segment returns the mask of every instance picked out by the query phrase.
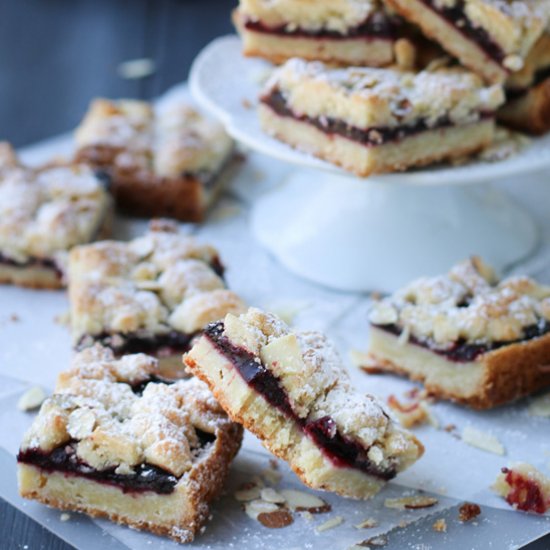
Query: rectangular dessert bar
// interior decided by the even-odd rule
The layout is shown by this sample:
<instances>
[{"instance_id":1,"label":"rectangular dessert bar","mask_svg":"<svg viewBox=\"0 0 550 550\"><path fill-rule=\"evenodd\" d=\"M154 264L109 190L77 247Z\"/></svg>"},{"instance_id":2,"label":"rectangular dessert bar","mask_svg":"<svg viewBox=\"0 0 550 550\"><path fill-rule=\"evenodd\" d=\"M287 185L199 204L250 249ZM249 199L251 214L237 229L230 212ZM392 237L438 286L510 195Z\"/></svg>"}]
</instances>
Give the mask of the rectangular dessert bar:
<instances>
[{"instance_id":1,"label":"rectangular dessert bar","mask_svg":"<svg viewBox=\"0 0 550 550\"><path fill-rule=\"evenodd\" d=\"M504 83L510 74L521 69L530 50L544 31L550 17L550 1L544 0L386 0L388 4L407 20L419 26L426 36L436 41L466 67L479 74L487 81L493 83Z\"/></svg>"},{"instance_id":2,"label":"rectangular dessert bar","mask_svg":"<svg viewBox=\"0 0 550 550\"><path fill-rule=\"evenodd\" d=\"M148 353L159 358L163 369L177 373L182 369L181 354L188 349L192 339L207 324L224 317L227 313L240 311L245 307L236 294L226 289L223 277L223 268L217 252L213 247L201 244L191 237L178 234L177 224L168 221L154 220L146 234L129 242L105 241L75 248L70 255L69 270L69 291L73 344L78 350L98 342L110 348L119 356L129 353Z\"/></svg>"},{"instance_id":3,"label":"rectangular dessert bar","mask_svg":"<svg viewBox=\"0 0 550 550\"><path fill-rule=\"evenodd\" d=\"M266 448L287 462L304 483L312 488L328 490L347 497L362 499L372 497L390 479L415 462L423 454L423 447L415 437L394 422L376 398L358 392L354 387L340 359L332 346L322 334L311 332L293 332L277 317L253 308L240 316L228 314L223 321L210 325L185 358L185 362L194 375L207 382L219 402L231 418L259 437Z\"/></svg>"},{"instance_id":4,"label":"rectangular dessert bar","mask_svg":"<svg viewBox=\"0 0 550 550\"><path fill-rule=\"evenodd\" d=\"M117 361L110 350L96 346L76 355L71 369L60 374L54 395L45 401L22 443L18 457L19 490L22 496L64 510L77 511L169 537L179 542L191 542L209 517L209 503L222 489L230 464L241 444L242 428L229 420L204 384L196 379L182 380L169 384L161 381L156 360L143 354L128 355Z\"/></svg>"},{"instance_id":5,"label":"rectangular dessert bar","mask_svg":"<svg viewBox=\"0 0 550 550\"><path fill-rule=\"evenodd\" d=\"M362 68L332 69L321 63L293 59L275 71L261 95L259 110L261 125L266 132L298 149L334 163L361 176L377 173L396 171L458 157L481 150L492 142L494 129L494 113L505 97L500 86L483 87L482 82L475 74L456 69L448 69L435 72L424 71L416 74L388 69Z\"/></svg>"},{"instance_id":6,"label":"rectangular dessert bar","mask_svg":"<svg viewBox=\"0 0 550 550\"><path fill-rule=\"evenodd\" d=\"M506 90L507 102L497 113L498 121L517 130L537 135L543 134L550 130L550 33L546 32L538 41L529 54L522 70L512 75L506 82Z\"/></svg>"},{"instance_id":7,"label":"rectangular dessert bar","mask_svg":"<svg viewBox=\"0 0 550 550\"><path fill-rule=\"evenodd\" d=\"M369 367L402 374L424 383L427 390L436 397L453 400L478 409L488 409L517 399L550 385L550 288L538 284L526 277L512 277L500 281L496 279L491 269L475 256L470 260L457 265L445 276L419 279L374 306L370 314Z\"/></svg>"},{"instance_id":8,"label":"rectangular dessert bar","mask_svg":"<svg viewBox=\"0 0 550 550\"><path fill-rule=\"evenodd\" d=\"M110 230L111 214L111 201L101 182L85 164L59 164L33 168L22 165L11 145L0 142L0 284L7 283L28 287L55 289L66 285L66 270L69 250L74 246L107 236Z\"/></svg>"},{"instance_id":9,"label":"rectangular dessert bar","mask_svg":"<svg viewBox=\"0 0 550 550\"><path fill-rule=\"evenodd\" d=\"M169 217L185 221L197 222L203 220L206 210L216 197L235 165L234 144L220 124L204 116L185 103L179 102L154 110L149 103L131 100L112 101L100 99L93 102L87 114L76 132L77 152L76 157L79 161L88 163L108 180L117 205L120 209L133 215L145 217Z\"/></svg>"},{"instance_id":10,"label":"rectangular dessert bar","mask_svg":"<svg viewBox=\"0 0 550 550\"><path fill-rule=\"evenodd\" d=\"M242 38L244 55L262 57L276 63L281 63L293 57L349 65L383 66L391 64L395 60L394 46L400 35L401 25L399 18L390 15L379 0L241 0L233 16L234 22Z\"/></svg>"}]
</instances>

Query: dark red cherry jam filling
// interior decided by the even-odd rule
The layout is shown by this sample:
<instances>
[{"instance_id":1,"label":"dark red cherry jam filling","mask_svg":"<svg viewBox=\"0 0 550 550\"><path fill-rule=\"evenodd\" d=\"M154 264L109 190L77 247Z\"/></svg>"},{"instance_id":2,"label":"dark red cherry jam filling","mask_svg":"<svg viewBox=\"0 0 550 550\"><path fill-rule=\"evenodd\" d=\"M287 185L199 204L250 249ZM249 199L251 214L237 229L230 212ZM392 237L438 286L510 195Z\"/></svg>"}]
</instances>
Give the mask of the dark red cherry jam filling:
<instances>
[{"instance_id":1,"label":"dark red cherry jam filling","mask_svg":"<svg viewBox=\"0 0 550 550\"><path fill-rule=\"evenodd\" d=\"M81 350L94 344L98 343L113 350L116 356L120 356L128 354L145 353L157 356L168 356L183 353L189 350L191 341L196 334L187 334L176 331L172 331L165 334L153 335L136 333L116 334L102 333L95 335L83 335L75 348Z\"/></svg>"},{"instance_id":2,"label":"dark red cherry jam filling","mask_svg":"<svg viewBox=\"0 0 550 550\"><path fill-rule=\"evenodd\" d=\"M475 25L467 16L465 12L465 4L464 0L457 0L453 6L438 6L434 0L421 0L425 5L444 19L468 39L476 43L486 54L486 55L499 64L501 65L506 55L503 49L495 42L487 31L483 28Z\"/></svg>"},{"instance_id":3,"label":"dark red cherry jam filling","mask_svg":"<svg viewBox=\"0 0 550 550\"><path fill-rule=\"evenodd\" d=\"M134 473L128 474L117 474L114 467L103 470L97 470L90 466L79 458L76 453L76 441L71 441L49 452L45 452L39 449L32 448L20 451L17 458L18 462L35 466L48 472L61 472L65 474L82 477L104 484L118 487L125 493L141 493L150 491L160 494L169 494L173 492L178 480L173 474L157 466L146 463L134 467ZM216 440L215 435L196 429L201 449Z\"/></svg>"},{"instance_id":4,"label":"dark red cherry jam filling","mask_svg":"<svg viewBox=\"0 0 550 550\"><path fill-rule=\"evenodd\" d=\"M28 449L24 451L20 451L17 458L18 462L35 466L48 472L62 472L68 475L78 476L108 485L116 486L126 493L139 493L151 491L161 494L168 494L172 493L178 481L174 475L156 466L145 463L135 467L135 473L122 475L115 473L115 467L104 470L96 470L78 458L75 448L77 442L73 441L59 447L48 453L43 452L39 449Z\"/></svg>"},{"instance_id":5,"label":"dark red cherry jam filling","mask_svg":"<svg viewBox=\"0 0 550 550\"><path fill-rule=\"evenodd\" d=\"M250 387L295 423L322 451L325 456L337 467L351 467L385 480L393 478L397 474L395 465L382 469L367 458L368 449L350 437L341 435L334 420L328 416L314 420L304 419L295 414L288 397L277 377L259 361L259 359L245 349L233 345L223 334L224 324L220 322L209 325L205 331L205 335L216 348L226 357L230 358L236 370Z\"/></svg>"},{"instance_id":6,"label":"dark red cherry jam filling","mask_svg":"<svg viewBox=\"0 0 550 550\"><path fill-rule=\"evenodd\" d=\"M498 341L483 343L470 343L463 339L458 340L449 347L445 348L438 348L434 342L421 340L411 335L408 341L413 344L428 349L432 352L443 356L448 360L459 363L475 361L480 356L488 352L493 351L502 347L527 341L544 335L550 332L550 323L542 319L538 324L529 326L524 329L523 338L512 341ZM384 325L372 324L377 328L397 336L401 334L402 328L394 324Z\"/></svg>"},{"instance_id":7,"label":"dark red cherry jam filling","mask_svg":"<svg viewBox=\"0 0 550 550\"><path fill-rule=\"evenodd\" d=\"M266 25L260 21L256 21L249 19L245 21L244 25L246 29L256 32L286 36L317 39L343 40L353 38L376 39L390 39L395 37L400 26L399 20L394 17L389 17L383 13L375 13L367 18L364 22L354 27L350 27L343 33L327 29L311 30L298 27L290 30L286 24L273 27Z\"/></svg>"},{"instance_id":8,"label":"dark red cherry jam filling","mask_svg":"<svg viewBox=\"0 0 550 550\"><path fill-rule=\"evenodd\" d=\"M63 280L64 276L63 272L58 265L53 259L47 258L29 257L25 262L19 262L0 253L0 265L4 265L17 268L45 268L54 271L58 279Z\"/></svg>"},{"instance_id":9,"label":"dark red cherry jam filling","mask_svg":"<svg viewBox=\"0 0 550 550\"><path fill-rule=\"evenodd\" d=\"M446 117L442 117L437 121L428 125L427 121L423 119L418 120L415 124L392 127L375 127L367 129L361 129L350 125L340 120L324 117L322 119L310 117L306 115L298 115L289 108L283 95L279 90L275 89L261 98L261 102L265 104L279 116L291 118L312 125L324 133L330 135L338 135L367 147L372 147L391 142L398 142L408 137L426 131L450 127L454 124ZM493 115L487 113L480 113L480 118L487 118Z\"/></svg>"}]
</instances>

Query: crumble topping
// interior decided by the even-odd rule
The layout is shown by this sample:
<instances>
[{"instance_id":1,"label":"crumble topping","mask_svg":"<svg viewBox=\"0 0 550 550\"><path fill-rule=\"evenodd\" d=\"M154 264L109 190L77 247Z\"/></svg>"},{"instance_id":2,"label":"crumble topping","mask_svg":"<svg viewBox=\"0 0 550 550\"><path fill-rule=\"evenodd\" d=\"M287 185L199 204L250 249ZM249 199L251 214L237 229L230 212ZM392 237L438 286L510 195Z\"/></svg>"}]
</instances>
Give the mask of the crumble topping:
<instances>
[{"instance_id":1,"label":"crumble topping","mask_svg":"<svg viewBox=\"0 0 550 550\"><path fill-rule=\"evenodd\" d=\"M170 384L151 382L145 386L141 395L133 391L132 386L140 382L147 382L159 372L156 360L143 354L127 355L117 361L110 350L96 345L76 355L71 369L60 375L55 394L44 402L37 417L24 438L22 449L39 449L47 454L63 444L72 445L78 458L96 470L114 468L122 475L133 473L135 467L144 463L155 465L179 477L192 468L194 462L200 458L201 447L197 430L211 434L223 423L229 421L205 385L197 379L183 380Z\"/></svg>"},{"instance_id":2,"label":"crumble topping","mask_svg":"<svg viewBox=\"0 0 550 550\"><path fill-rule=\"evenodd\" d=\"M330 417L334 430L359 442L368 450L368 459L382 469L390 466L398 455L404 462L415 460L419 451L415 445L411 445L411 436L394 423L378 400L370 395L364 396L356 391L334 348L322 334L310 332L294 333L278 318L251 307L247 313L237 316L230 314L226 316L224 324L224 335L235 346L245 349L256 356L259 363L274 375L285 392L293 411L298 417L312 422Z\"/></svg>"},{"instance_id":3,"label":"crumble topping","mask_svg":"<svg viewBox=\"0 0 550 550\"><path fill-rule=\"evenodd\" d=\"M330 68L319 62L309 62L298 59L292 59L274 71L266 86L263 94L265 99L275 92L282 94L287 105L297 117L304 116L316 119L328 118L344 122L358 129L397 127L411 125L423 119L430 128L445 118L455 125L469 124L478 121L484 113L493 113L505 100L501 86L484 87L482 80L476 75L461 69L443 69L436 71L423 71L417 74L390 69L354 67L348 68Z\"/></svg>"},{"instance_id":4,"label":"crumble topping","mask_svg":"<svg viewBox=\"0 0 550 550\"><path fill-rule=\"evenodd\" d=\"M55 258L63 265L67 250L72 247L92 240L103 222L109 203L109 199L100 182L87 166L79 164L45 166L41 168L32 168L24 166L20 163L13 148L4 141L0 146L0 252L7 258L24 264L30 257L39 258Z\"/></svg>"},{"instance_id":5,"label":"crumble topping","mask_svg":"<svg viewBox=\"0 0 550 550\"><path fill-rule=\"evenodd\" d=\"M470 343L510 342L520 340L525 337L525 330L530 327L543 327L550 322L550 287L541 285L529 278L515 276L499 281L489 267L477 256L454 266L447 275L419 279L387 298L374 305L370 314L370 322L375 325L394 325L418 339L432 343L439 348L446 349L460 340Z\"/></svg>"},{"instance_id":6,"label":"crumble topping","mask_svg":"<svg viewBox=\"0 0 550 550\"><path fill-rule=\"evenodd\" d=\"M76 141L79 148L94 147L106 147L114 150L114 165L121 170L135 170L153 174L160 177L177 178L190 174L215 173L222 165L233 150L233 142L219 123L203 116L189 105L183 102L173 103L155 111L149 103L127 99L116 101L97 99L92 103L86 116L76 132Z\"/></svg>"},{"instance_id":7,"label":"crumble topping","mask_svg":"<svg viewBox=\"0 0 550 550\"><path fill-rule=\"evenodd\" d=\"M300 28L310 31L329 30L346 34L347 29L357 27L363 23L374 13L382 9L380 3L376 0L240 0L239 11L247 18L253 21L260 21L268 27L279 27L284 26L290 31Z\"/></svg>"},{"instance_id":8,"label":"crumble topping","mask_svg":"<svg viewBox=\"0 0 550 550\"><path fill-rule=\"evenodd\" d=\"M228 312L239 312L245 309L240 299L225 287L224 280L213 270L219 261L216 250L212 246L202 244L191 237L178 234L177 225L166 221L154 220L146 234L129 242L105 241L75 248L70 256L70 273L71 321L75 343L84 335L143 332L147 334L167 333L175 329L189 335L201 329L208 323L223 317Z\"/></svg>"}]
</instances>

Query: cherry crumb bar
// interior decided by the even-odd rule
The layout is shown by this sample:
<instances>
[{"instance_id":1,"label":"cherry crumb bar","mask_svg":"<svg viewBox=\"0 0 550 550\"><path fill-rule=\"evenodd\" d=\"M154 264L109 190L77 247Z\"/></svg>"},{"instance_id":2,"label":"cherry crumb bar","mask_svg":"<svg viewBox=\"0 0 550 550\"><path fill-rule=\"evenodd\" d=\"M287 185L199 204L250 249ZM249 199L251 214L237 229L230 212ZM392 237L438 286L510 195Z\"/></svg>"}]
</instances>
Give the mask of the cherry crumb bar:
<instances>
[{"instance_id":1,"label":"cherry crumb bar","mask_svg":"<svg viewBox=\"0 0 550 550\"><path fill-rule=\"evenodd\" d=\"M85 164L62 164L31 168L22 164L11 146L5 142L0 144L0 284L7 283L28 287L54 289L65 286L68 255L69 250L76 245L83 244L108 235L111 221L111 201L101 182Z\"/></svg>"},{"instance_id":2,"label":"cherry crumb bar","mask_svg":"<svg viewBox=\"0 0 550 550\"><path fill-rule=\"evenodd\" d=\"M70 370L60 374L54 395L45 401L23 441L18 456L19 489L22 496L64 510L77 511L169 537L179 542L190 542L201 529L209 516L209 503L222 489L230 464L242 442L242 427L230 421L214 399L206 385L196 379L182 380L170 384L160 381L156 359L142 354L128 355L117 361L110 350L96 346L76 355Z\"/></svg>"},{"instance_id":3,"label":"cherry crumb bar","mask_svg":"<svg viewBox=\"0 0 550 550\"><path fill-rule=\"evenodd\" d=\"M244 55L262 57L276 63L281 63L293 57L349 65L384 66L393 63L395 56L394 49L401 30L400 18L387 12L382 2L375 0L261 0L241 0L233 16L234 22L242 38Z\"/></svg>"},{"instance_id":4,"label":"cherry crumb bar","mask_svg":"<svg viewBox=\"0 0 550 550\"><path fill-rule=\"evenodd\" d=\"M332 346L322 334L311 332L293 333L279 318L256 309L252 309L240 316L229 314L224 321L211 324L183 360L193 374L207 383L223 408L231 418L259 437L266 448L287 462L304 483L313 488L332 491L344 496L360 499L372 497L389 480L416 461L423 454L423 447L413 435L396 424L378 401L370 395L363 395L354 389L346 371Z\"/></svg>"},{"instance_id":5,"label":"cherry crumb bar","mask_svg":"<svg viewBox=\"0 0 550 550\"><path fill-rule=\"evenodd\" d=\"M76 132L77 152L76 159L88 163L110 183L110 188L120 209L134 215L145 217L168 217L186 221L198 222L204 218L205 212L217 195L235 163L234 144L220 124L204 116L184 102L179 102L154 110L149 103L132 100L112 101L98 98L92 103L88 112Z\"/></svg>"},{"instance_id":6,"label":"cherry crumb bar","mask_svg":"<svg viewBox=\"0 0 550 550\"><path fill-rule=\"evenodd\" d=\"M209 323L222 318L228 313L244 311L244 305L237 295L226 288L223 278L223 268L217 252L213 247L200 243L193 238L179 234L175 223L164 220L154 220L146 234L129 242L105 241L75 248L70 255L69 272L69 291L73 345L79 350L98 342L110 348L119 356L129 353L148 353L159 358L163 369L177 373L182 369L181 354L189 349L191 340Z\"/></svg>"},{"instance_id":7,"label":"cherry crumb bar","mask_svg":"<svg viewBox=\"0 0 550 550\"><path fill-rule=\"evenodd\" d=\"M377 173L397 171L463 156L481 150L492 142L494 130L494 113L504 100L501 86L484 87L478 76L461 70L424 71L417 74L389 69L360 68L334 69L321 63L292 59L275 71L262 93L259 109L261 125L266 132L296 148L336 164L361 176Z\"/></svg>"},{"instance_id":8,"label":"cherry crumb bar","mask_svg":"<svg viewBox=\"0 0 550 550\"><path fill-rule=\"evenodd\" d=\"M404 375L424 383L427 390L437 398L451 399L478 409L487 409L515 400L550 385L550 287L540 285L528 277L512 277L498 281L490 267L483 263L480 258L475 257L453 267L447 275L417 280L374 306L370 314L370 341L369 346L370 366Z\"/></svg>"},{"instance_id":9,"label":"cherry crumb bar","mask_svg":"<svg viewBox=\"0 0 550 550\"><path fill-rule=\"evenodd\" d=\"M544 0L387 0L388 5L409 21L419 26L426 36L436 41L466 67L479 74L487 81L493 83L504 83L510 74L522 69L527 55L545 29L550 17L550 1Z\"/></svg>"}]
</instances>

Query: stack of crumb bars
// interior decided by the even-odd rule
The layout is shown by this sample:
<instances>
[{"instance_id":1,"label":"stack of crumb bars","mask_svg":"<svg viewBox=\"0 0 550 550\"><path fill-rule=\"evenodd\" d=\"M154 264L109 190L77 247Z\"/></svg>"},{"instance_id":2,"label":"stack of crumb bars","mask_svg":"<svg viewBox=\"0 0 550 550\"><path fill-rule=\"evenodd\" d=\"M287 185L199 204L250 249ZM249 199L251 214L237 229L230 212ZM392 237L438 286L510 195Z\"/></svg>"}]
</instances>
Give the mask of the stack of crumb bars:
<instances>
[{"instance_id":1,"label":"stack of crumb bars","mask_svg":"<svg viewBox=\"0 0 550 550\"><path fill-rule=\"evenodd\" d=\"M299 150L312 154L361 176L377 173L398 171L445 161L462 162L464 158L486 150L504 135L495 131L495 121L509 128L532 134L542 134L550 130L550 2L546 0L350 0L309 2L302 0L241 0L233 18L243 39L244 55L261 57L282 65L273 72L260 97L259 116L262 127L267 133Z\"/></svg>"}]
</instances>

